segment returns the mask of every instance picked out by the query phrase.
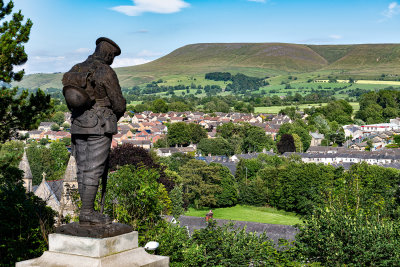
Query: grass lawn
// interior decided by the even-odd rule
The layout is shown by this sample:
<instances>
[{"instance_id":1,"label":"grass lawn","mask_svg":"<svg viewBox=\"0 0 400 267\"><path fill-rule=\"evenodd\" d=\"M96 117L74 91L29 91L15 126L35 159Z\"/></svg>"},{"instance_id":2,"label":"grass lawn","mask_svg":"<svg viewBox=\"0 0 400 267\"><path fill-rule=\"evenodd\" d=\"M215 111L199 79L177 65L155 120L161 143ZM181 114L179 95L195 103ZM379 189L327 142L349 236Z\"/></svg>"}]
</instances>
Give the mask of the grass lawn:
<instances>
[{"instance_id":1,"label":"grass lawn","mask_svg":"<svg viewBox=\"0 0 400 267\"><path fill-rule=\"evenodd\" d=\"M243 221L247 221L273 224L292 225L296 224L301 223L301 220L293 213L278 210L274 208L258 207L237 205L236 206L227 208L217 208L212 210L214 214L214 218L218 219L222 219ZM185 214L187 216L205 217L205 215L209 210L207 209L197 210L190 208Z\"/></svg>"}]
</instances>

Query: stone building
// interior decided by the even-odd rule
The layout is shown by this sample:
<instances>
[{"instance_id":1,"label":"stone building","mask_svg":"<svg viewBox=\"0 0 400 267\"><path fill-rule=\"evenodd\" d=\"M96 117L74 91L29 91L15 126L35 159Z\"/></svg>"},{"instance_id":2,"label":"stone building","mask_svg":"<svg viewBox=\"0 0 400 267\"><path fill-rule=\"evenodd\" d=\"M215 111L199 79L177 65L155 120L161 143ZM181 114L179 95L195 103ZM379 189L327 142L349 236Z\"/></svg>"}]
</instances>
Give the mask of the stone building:
<instances>
[{"instance_id":1,"label":"stone building","mask_svg":"<svg viewBox=\"0 0 400 267\"><path fill-rule=\"evenodd\" d=\"M32 186L32 180L33 178L28 160L25 151L23 157L18 167L24 172L24 186L27 192L33 192L37 196L44 200L50 207L63 217L68 215L73 216L76 208L73 199L75 193L77 194L78 187L77 176L77 168L75 159L71 154L63 179L51 181L47 181L45 173L43 173L43 178L41 182L38 186Z\"/></svg>"},{"instance_id":2,"label":"stone building","mask_svg":"<svg viewBox=\"0 0 400 267\"><path fill-rule=\"evenodd\" d=\"M26 152L25 150L21 161L18 168L24 172L23 178L24 186L25 187L27 192L32 192L33 190L32 183L33 177L27 157Z\"/></svg>"}]
</instances>

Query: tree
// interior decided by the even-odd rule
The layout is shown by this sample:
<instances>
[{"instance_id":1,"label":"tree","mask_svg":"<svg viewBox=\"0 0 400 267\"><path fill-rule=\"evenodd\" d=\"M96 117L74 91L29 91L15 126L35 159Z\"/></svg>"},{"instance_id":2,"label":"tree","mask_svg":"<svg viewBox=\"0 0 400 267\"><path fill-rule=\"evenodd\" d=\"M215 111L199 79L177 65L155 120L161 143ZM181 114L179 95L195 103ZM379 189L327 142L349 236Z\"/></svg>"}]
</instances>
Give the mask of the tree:
<instances>
[{"instance_id":1,"label":"tree","mask_svg":"<svg viewBox=\"0 0 400 267\"><path fill-rule=\"evenodd\" d=\"M23 146L22 142L12 141L2 145L0 152L0 250L0 266L14 266L16 261L27 260L27 259L40 256L47 247L47 235L54 225L54 219L55 213L48 207L46 207L46 203L37 197L32 193L26 193L22 180L23 172L17 168L23 153Z\"/></svg>"},{"instance_id":2,"label":"tree","mask_svg":"<svg viewBox=\"0 0 400 267\"><path fill-rule=\"evenodd\" d=\"M191 143L198 143L202 138L207 138L207 134L205 129L201 125L193 123L187 124L183 122L179 122L177 123L173 123L168 126L168 132L167 136L169 145L173 146L175 145L179 145L183 146L188 145Z\"/></svg>"},{"instance_id":3,"label":"tree","mask_svg":"<svg viewBox=\"0 0 400 267\"><path fill-rule=\"evenodd\" d=\"M294 107L287 107L285 108L280 110L279 113L280 114L289 116L291 120L299 119L301 118L300 114L296 112L296 108ZM300 96L301 98L301 95Z\"/></svg>"},{"instance_id":4,"label":"tree","mask_svg":"<svg viewBox=\"0 0 400 267\"><path fill-rule=\"evenodd\" d=\"M296 149L293 136L289 134L283 134L280 139L280 140L277 144L277 146L278 152L282 154L286 152L295 152L296 150Z\"/></svg>"},{"instance_id":5,"label":"tree","mask_svg":"<svg viewBox=\"0 0 400 267\"><path fill-rule=\"evenodd\" d=\"M292 134L296 150L296 152L303 152L303 146L301 140L301 139L298 135L294 133L295 134Z\"/></svg>"},{"instance_id":6,"label":"tree","mask_svg":"<svg viewBox=\"0 0 400 267\"><path fill-rule=\"evenodd\" d=\"M180 145L186 145L190 143L190 136L189 130L186 123L180 122L176 123L173 123L168 126L168 132L167 136L168 138L168 142L171 146Z\"/></svg>"},{"instance_id":7,"label":"tree","mask_svg":"<svg viewBox=\"0 0 400 267\"><path fill-rule=\"evenodd\" d=\"M157 182L159 175L159 171L155 169L144 167L135 167L131 165L125 165L115 172L109 174L108 183L105 205L105 211L108 215L122 223L132 225L137 230L147 231L156 225L161 219L160 215L163 208L163 203L161 202L162 196L160 189L161 184Z\"/></svg>"},{"instance_id":8,"label":"tree","mask_svg":"<svg viewBox=\"0 0 400 267\"><path fill-rule=\"evenodd\" d=\"M270 150L274 145L274 143L271 137L271 136L266 135L264 130L260 127L254 126L249 126L251 127L247 127L243 144L243 150L247 152L260 152L264 149Z\"/></svg>"},{"instance_id":9,"label":"tree","mask_svg":"<svg viewBox=\"0 0 400 267\"><path fill-rule=\"evenodd\" d=\"M51 130L54 131L59 131L60 130L60 126L56 123L55 123L51 125Z\"/></svg>"},{"instance_id":10,"label":"tree","mask_svg":"<svg viewBox=\"0 0 400 267\"><path fill-rule=\"evenodd\" d=\"M40 120L48 116L51 107L49 95L45 95L40 89L34 94L29 94L26 90L17 96L17 88L8 89L3 83L1 87L0 102L1 109L0 112L0 142L3 142L15 134L16 129L34 129ZM20 81L24 74L24 70L17 72L12 71L14 67L23 64L27 61L27 56L22 45L28 41L32 23L30 19L23 23L24 17L20 11L11 15L9 21L4 21L0 28L1 35L0 36L0 82L7 83L14 81ZM4 19L11 14L14 5L12 1L5 5L4 1L0 1L0 20Z\"/></svg>"},{"instance_id":11,"label":"tree","mask_svg":"<svg viewBox=\"0 0 400 267\"><path fill-rule=\"evenodd\" d=\"M65 131L66 129L71 127L71 125L67 122L64 122L61 126L61 128L62 126Z\"/></svg>"},{"instance_id":12,"label":"tree","mask_svg":"<svg viewBox=\"0 0 400 267\"><path fill-rule=\"evenodd\" d=\"M178 219L180 215L182 215L184 212L183 204L184 206L183 197L183 192L181 187L179 186L175 186L171 191L169 195L171 202L172 209L171 213L174 218Z\"/></svg>"},{"instance_id":13,"label":"tree","mask_svg":"<svg viewBox=\"0 0 400 267\"><path fill-rule=\"evenodd\" d=\"M184 196L195 208L208 207L213 207L217 205L217 200L216 195L221 193L222 189L220 186L221 178L219 174L219 167L213 165L209 165L203 161L195 160L190 160L189 162L180 168L179 172L182 177L183 181L183 188Z\"/></svg>"},{"instance_id":14,"label":"tree","mask_svg":"<svg viewBox=\"0 0 400 267\"><path fill-rule=\"evenodd\" d=\"M217 138L211 139L205 138L201 140L198 144L197 149L199 152L200 150L203 155L210 155L208 154L215 155L224 155L229 156L233 154L232 146L231 145L226 139L219 137Z\"/></svg>"},{"instance_id":15,"label":"tree","mask_svg":"<svg viewBox=\"0 0 400 267\"><path fill-rule=\"evenodd\" d=\"M278 138L284 134L297 134L301 139L303 145L303 149L301 150L305 151L309 148L311 141L311 137L308 130L308 127L303 120L296 120L295 122L291 123L285 123L280 127L278 135Z\"/></svg>"},{"instance_id":16,"label":"tree","mask_svg":"<svg viewBox=\"0 0 400 267\"><path fill-rule=\"evenodd\" d=\"M396 144L400 145L400 135L394 135L394 137L393 138Z\"/></svg>"},{"instance_id":17,"label":"tree","mask_svg":"<svg viewBox=\"0 0 400 267\"><path fill-rule=\"evenodd\" d=\"M206 131L201 125L193 123L191 123L187 125L190 138L190 142L194 143L195 144L199 143L201 139L207 138L207 133Z\"/></svg>"},{"instance_id":18,"label":"tree","mask_svg":"<svg viewBox=\"0 0 400 267\"><path fill-rule=\"evenodd\" d=\"M62 178L65 172L68 163L69 157L69 153L63 142L52 142L49 148L45 146L34 143L30 145L27 149L27 155L30 165L33 177L33 184L36 185L40 184L42 177L42 173L45 172L47 180L57 180Z\"/></svg>"},{"instance_id":19,"label":"tree","mask_svg":"<svg viewBox=\"0 0 400 267\"><path fill-rule=\"evenodd\" d=\"M217 167L219 167L219 176L221 177L221 181L220 186L223 190L218 194L216 194L217 202L217 206L220 207L228 207L236 205L238 200L238 189L235 181L233 176L228 168L219 164L211 163L210 165L212 164Z\"/></svg>"},{"instance_id":20,"label":"tree","mask_svg":"<svg viewBox=\"0 0 400 267\"><path fill-rule=\"evenodd\" d=\"M192 109L186 104L180 101L175 101L177 102L173 102L168 105L168 110L173 111L182 112L187 111Z\"/></svg>"},{"instance_id":21,"label":"tree","mask_svg":"<svg viewBox=\"0 0 400 267\"><path fill-rule=\"evenodd\" d=\"M149 169L155 169L159 171L159 182L163 184L168 191L172 190L175 185L173 181L165 175L165 167L160 165L154 160L152 156L147 150L140 147L135 146L132 144L124 144L111 150L110 155L109 165L111 170L113 171L126 165L131 165L137 168L144 166Z\"/></svg>"},{"instance_id":22,"label":"tree","mask_svg":"<svg viewBox=\"0 0 400 267\"><path fill-rule=\"evenodd\" d=\"M51 118L50 121L53 122L57 123L58 125L62 125L65 121L65 117L64 112L60 111L58 111L54 113Z\"/></svg>"},{"instance_id":23,"label":"tree","mask_svg":"<svg viewBox=\"0 0 400 267\"><path fill-rule=\"evenodd\" d=\"M17 167L19 163L22 158L24 150L24 143L20 141L16 141L12 140L5 143L1 145L0 152L0 158L4 159L7 158L11 160L10 163L12 166Z\"/></svg>"},{"instance_id":24,"label":"tree","mask_svg":"<svg viewBox=\"0 0 400 267\"><path fill-rule=\"evenodd\" d=\"M168 106L164 99L155 99L152 104L153 108L153 112L160 113L164 113L168 111Z\"/></svg>"},{"instance_id":25,"label":"tree","mask_svg":"<svg viewBox=\"0 0 400 267\"><path fill-rule=\"evenodd\" d=\"M52 168L53 175L48 178L52 180L60 179L62 178L64 174L69 160L70 154L68 150L63 142L52 142L50 145L50 153L52 160L51 168Z\"/></svg>"}]
</instances>

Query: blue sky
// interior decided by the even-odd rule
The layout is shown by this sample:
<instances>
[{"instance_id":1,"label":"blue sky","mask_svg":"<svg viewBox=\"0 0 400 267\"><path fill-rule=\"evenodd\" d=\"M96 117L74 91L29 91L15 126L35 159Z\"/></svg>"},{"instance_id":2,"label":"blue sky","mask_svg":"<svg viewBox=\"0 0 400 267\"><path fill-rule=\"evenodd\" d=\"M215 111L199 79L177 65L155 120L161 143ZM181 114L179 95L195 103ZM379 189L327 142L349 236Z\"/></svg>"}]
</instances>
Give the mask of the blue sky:
<instances>
[{"instance_id":1,"label":"blue sky","mask_svg":"<svg viewBox=\"0 0 400 267\"><path fill-rule=\"evenodd\" d=\"M144 63L163 56L184 45L195 43L224 42L275 42L313 44L394 43L400 43L400 3L392 0L346 0L323 1L309 0L305 1L283 0L114 0L14 0L16 9L21 9L26 18L30 18L34 23L26 50L30 59L23 67L28 74L42 72L46 73L66 71L76 63L84 60L94 49L95 40L101 36L109 37L121 46L122 54L115 61L113 67L129 66Z\"/></svg>"}]
</instances>

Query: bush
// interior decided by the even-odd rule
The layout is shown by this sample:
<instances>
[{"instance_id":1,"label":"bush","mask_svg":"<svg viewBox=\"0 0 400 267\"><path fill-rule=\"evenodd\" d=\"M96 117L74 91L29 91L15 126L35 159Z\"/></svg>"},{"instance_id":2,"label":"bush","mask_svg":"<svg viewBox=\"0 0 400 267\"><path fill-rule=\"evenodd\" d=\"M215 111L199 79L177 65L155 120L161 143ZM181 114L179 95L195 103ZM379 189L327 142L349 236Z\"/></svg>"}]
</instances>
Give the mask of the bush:
<instances>
[{"instance_id":1,"label":"bush","mask_svg":"<svg viewBox=\"0 0 400 267\"><path fill-rule=\"evenodd\" d=\"M22 171L17 168L12 166L11 162L3 157L0 160L0 266L14 266L16 262L40 256L47 248L47 236L53 229L55 212L51 208L47 207L45 202L31 193L26 193L22 183Z\"/></svg>"},{"instance_id":2,"label":"bush","mask_svg":"<svg viewBox=\"0 0 400 267\"><path fill-rule=\"evenodd\" d=\"M295 251L300 261L307 262L319 262L326 266L339 266L343 265L358 266L398 266L400 259L400 226L399 221L390 221L382 219L375 215L368 215L359 210L354 216L340 209L327 209L318 209L315 214L306 221L305 224L300 226L300 233L296 236L295 247Z\"/></svg>"},{"instance_id":3,"label":"bush","mask_svg":"<svg viewBox=\"0 0 400 267\"><path fill-rule=\"evenodd\" d=\"M120 167L127 165L132 165L138 167L145 166L145 167L158 170L160 176L158 181L164 185L168 192L171 191L174 186L174 181L169 178L165 173L165 167L159 165L153 158L148 151L140 147L135 146L132 144L124 144L111 150L110 155L110 159L109 164L112 171L116 170Z\"/></svg>"},{"instance_id":4,"label":"bush","mask_svg":"<svg viewBox=\"0 0 400 267\"><path fill-rule=\"evenodd\" d=\"M279 250L276 249L265 233L259 235L254 233L248 233L243 229L234 229L233 225L217 226L215 221L211 220L206 228L197 230L189 237L185 229L178 226L170 226L159 234L155 239L161 244L158 253L165 256L170 256L170 260L171 266L266 266L289 265L293 264L288 257L291 249L283 247Z\"/></svg>"},{"instance_id":5,"label":"bush","mask_svg":"<svg viewBox=\"0 0 400 267\"><path fill-rule=\"evenodd\" d=\"M162 190L163 185L158 183L159 173L156 169L147 169L143 167L135 167L131 165L125 165L117 171L109 174L107 192L105 202L105 212L111 217L116 219L121 223L129 224L136 230L143 232L142 239L146 237L146 231L153 230L161 225L158 225L161 220L161 213L170 202L167 193Z\"/></svg>"}]
</instances>

